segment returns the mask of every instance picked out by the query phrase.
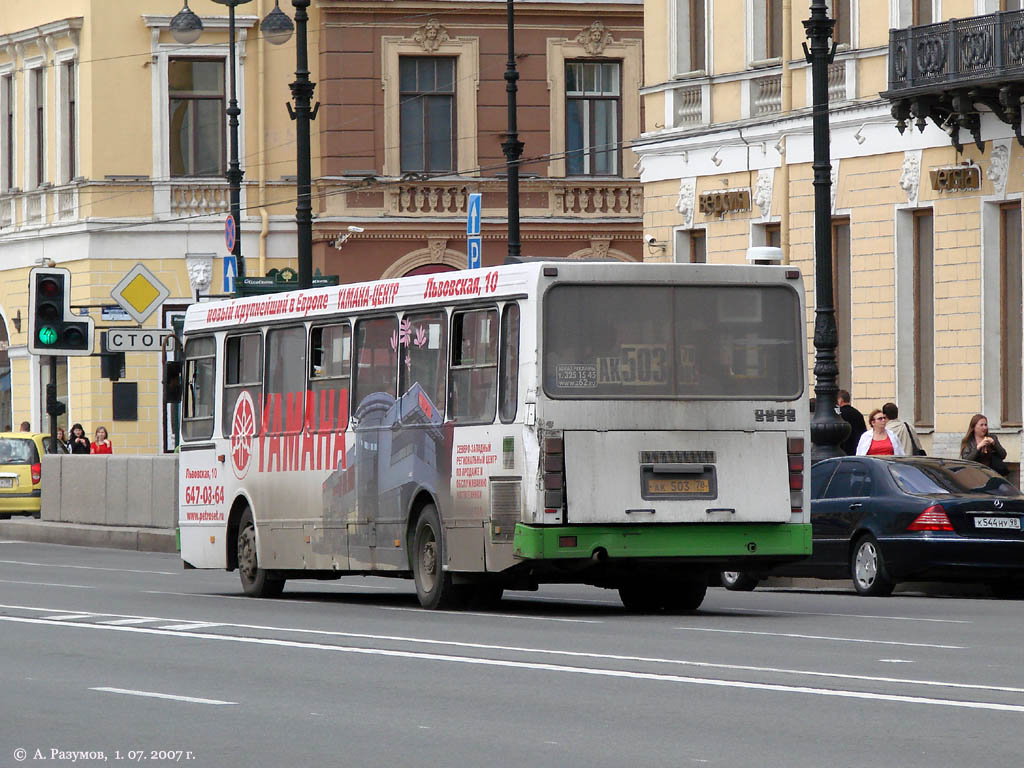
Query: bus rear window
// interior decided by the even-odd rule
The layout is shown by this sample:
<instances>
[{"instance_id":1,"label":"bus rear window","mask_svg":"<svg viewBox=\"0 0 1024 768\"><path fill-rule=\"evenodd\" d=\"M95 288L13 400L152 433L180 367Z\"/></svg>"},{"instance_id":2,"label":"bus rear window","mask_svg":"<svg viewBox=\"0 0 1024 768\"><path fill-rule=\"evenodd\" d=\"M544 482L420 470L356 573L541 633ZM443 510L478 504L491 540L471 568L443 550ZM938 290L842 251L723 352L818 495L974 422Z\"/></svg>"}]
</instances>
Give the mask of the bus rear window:
<instances>
[{"instance_id":1,"label":"bus rear window","mask_svg":"<svg viewBox=\"0 0 1024 768\"><path fill-rule=\"evenodd\" d=\"M648 399L653 398L702 399L794 399L802 393L801 325L797 293L785 286L756 286L558 285L544 297L544 388L548 395L558 398Z\"/></svg>"}]
</instances>

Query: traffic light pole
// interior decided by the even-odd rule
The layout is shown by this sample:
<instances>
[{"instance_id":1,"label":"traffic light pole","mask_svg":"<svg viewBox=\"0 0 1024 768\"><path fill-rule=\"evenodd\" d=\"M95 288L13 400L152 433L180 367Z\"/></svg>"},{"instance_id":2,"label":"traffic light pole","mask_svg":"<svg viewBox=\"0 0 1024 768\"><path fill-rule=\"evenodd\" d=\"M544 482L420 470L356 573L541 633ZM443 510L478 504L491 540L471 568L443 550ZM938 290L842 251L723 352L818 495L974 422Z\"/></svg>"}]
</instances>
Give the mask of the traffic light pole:
<instances>
[{"instance_id":1,"label":"traffic light pole","mask_svg":"<svg viewBox=\"0 0 1024 768\"><path fill-rule=\"evenodd\" d=\"M50 407L49 398L47 398L47 409L49 417L49 428L51 440L50 449L50 453L57 453L57 414ZM57 381L57 357L51 355L49 358L49 381L48 392L51 387L53 392L56 393Z\"/></svg>"}]
</instances>

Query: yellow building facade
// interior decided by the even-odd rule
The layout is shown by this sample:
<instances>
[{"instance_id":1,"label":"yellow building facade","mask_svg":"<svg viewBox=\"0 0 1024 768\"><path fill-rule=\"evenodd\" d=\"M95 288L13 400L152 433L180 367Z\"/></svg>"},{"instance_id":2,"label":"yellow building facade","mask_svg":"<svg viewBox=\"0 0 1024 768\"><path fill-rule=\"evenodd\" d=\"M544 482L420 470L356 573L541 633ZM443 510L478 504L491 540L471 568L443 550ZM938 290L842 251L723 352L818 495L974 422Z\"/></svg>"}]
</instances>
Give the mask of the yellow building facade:
<instances>
[{"instance_id":1,"label":"yellow building facade","mask_svg":"<svg viewBox=\"0 0 1024 768\"><path fill-rule=\"evenodd\" d=\"M225 216L229 208L229 191L223 173L229 150L225 113L230 81L227 7L209 0L192 0L190 5L205 27L196 43L183 47L169 33L170 20L182 7L181 0L52 0L4 0L0 23L0 429L29 420L34 430L50 430L44 403L49 361L27 352L29 269L40 264L67 268L72 274L71 300L76 312L88 312L97 325L96 352L100 351L99 330L137 326L118 312L110 291L138 263L144 264L169 291L168 299L145 320L146 328L169 327L198 296L224 293ZM295 132L285 107L295 67L295 43L271 47L258 33L258 22L275 7L273 0L254 0L237 8L235 61L240 118L239 155L243 169L241 243L249 274L265 274L269 267L295 266ZM58 395L68 408L60 424L81 423L90 437L97 426L107 427L117 453L150 453L174 449L171 415L162 393L162 352L127 352L117 383L102 376L100 356L57 358ZM319 12L313 7L309 27L316 30ZM310 56L313 81L317 78L317 56ZM311 155L318 156L318 140L314 134Z\"/></svg>"},{"instance_id":2,"label":"yellow building facade","mask_svg":"<svg viewBox=\"0 0 1024 768\"><path fill-rule=\"evenodd\" d=\"M830 15L836 19L836 54L828 70L832 203L833 278L839 334L839 386L852 392L853 404L866 414L889 400L898 404L901 417L914 425L930 455L957 456L972 415L983 412L1014 463L1020 462L1022 409L1021 366L1021 199L1024 188L1024 152L1011 125L983 104L962 108L959 115L937 109L938 96L904 102L921 113L931 104L929 119L910 113L901 133L891 112L896 99L890 86L906 67L922 67L919 50L900 48L898 31L890 44L890 30L916 28L934 36L934 51L952 43L951 30L927 25L977 15L997 39L1000 4L986 0L933 3L920 0L830 0ZM655 237L644 258L653 261L743 263L749 246L777 245L804 274L808 298L808 381L813 386L814 222L810 69L802 50L810 4L767 0L648 0L645 5L645 128L633 147L640 158L645 234ZM1005 27L1024 28L1020 10L1002 16ZM955 67L957 57L943 53L939 67Z\"/></svg>"}]
</instances>

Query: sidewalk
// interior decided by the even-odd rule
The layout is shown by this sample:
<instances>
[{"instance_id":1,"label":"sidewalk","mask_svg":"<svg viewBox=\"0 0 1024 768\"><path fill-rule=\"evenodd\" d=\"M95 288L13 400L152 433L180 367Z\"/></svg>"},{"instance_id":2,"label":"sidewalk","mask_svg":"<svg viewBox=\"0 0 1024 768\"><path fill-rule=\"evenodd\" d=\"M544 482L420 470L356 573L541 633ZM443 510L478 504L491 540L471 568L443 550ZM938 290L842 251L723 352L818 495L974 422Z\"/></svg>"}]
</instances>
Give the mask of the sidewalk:
<instances>
[{"instance_id":1,"label":"sidewalk","mask_svg":"<svg viewBox=\"0 0 1024 768\"><path fill-rule=\"evenodd\" d=\"M0 540L8 540L125 549L141 551L174 553L178 551L177 529L150 528L98 525L45 521L28 517L14 517L9 520L0 520Z\"/></svg>"}]
</instances>

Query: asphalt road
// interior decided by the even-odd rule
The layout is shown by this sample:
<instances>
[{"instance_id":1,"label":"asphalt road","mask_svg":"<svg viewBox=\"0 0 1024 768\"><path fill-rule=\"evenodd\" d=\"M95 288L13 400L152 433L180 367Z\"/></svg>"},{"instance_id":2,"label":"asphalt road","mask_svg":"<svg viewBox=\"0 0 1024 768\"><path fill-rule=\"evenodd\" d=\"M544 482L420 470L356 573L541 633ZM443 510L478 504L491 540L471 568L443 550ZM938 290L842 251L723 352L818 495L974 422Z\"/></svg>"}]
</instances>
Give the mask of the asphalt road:
<instances>
[{"instance_id":1,"label":"asphalt road","mask_svg":"<svg viewBox=\"0 0 1024 768\"><path fill-rule=\"evenodd\" d=\"M889 598L859 598L850 591L761 590L748 594L711 589L701 611L690 616L634 616L623 612L615 593L585 587L552 587L536 593L510 593L496 611L450 613L419 610L410 582L355 578L332 582L289 582L282 599L242 598L235 573L184 571L175 555L0 541L0 766L129 764L212 766L637 766L895 766L1003 768L1020 765L1024 744L1024 603L1012 601L904 594Z\"/></svg>"}]
</instances>

